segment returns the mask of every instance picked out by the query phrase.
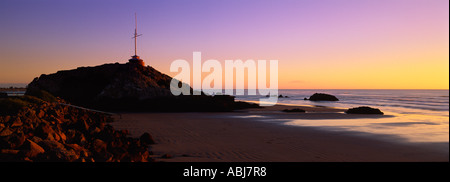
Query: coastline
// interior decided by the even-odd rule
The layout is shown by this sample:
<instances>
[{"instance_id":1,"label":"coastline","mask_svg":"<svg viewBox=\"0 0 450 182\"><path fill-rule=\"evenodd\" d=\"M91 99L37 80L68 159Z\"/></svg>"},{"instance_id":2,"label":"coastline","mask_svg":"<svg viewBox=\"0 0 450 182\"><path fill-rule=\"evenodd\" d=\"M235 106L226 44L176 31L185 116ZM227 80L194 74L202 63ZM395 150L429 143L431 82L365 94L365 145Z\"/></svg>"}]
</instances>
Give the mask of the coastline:
<instances>
[{"instance_id":1,"label":"coastline","mask_svg":"<svg viewBox=\"0 0 450 182\"><path fill-rule=\"evenodd\" d=\"M448 143L435 143L413 144L389 141L389 136L363 135L350 131L330 131L322 130L312 127L294 127L268 122L262 122L253 114L258 113L274 115L278 118L333 119L349 120L359 118L387 117L391 116L348 115L342 113L343 109L336 108L301 106L276 105L271 107L266 107L262 109L248 109L236 112L216 113L122 113L120 118L116 117L112 124L116 129L128 129L133 137L148 131L154 137L156 144L152 145L153 157L158 161L183 162L415 162L448 161ZM306 113L284 113L279 111L287 108L300 108L306 110ZM434 150L434 148L447 145L447 150Z\"/></svg>"}]
</instances>

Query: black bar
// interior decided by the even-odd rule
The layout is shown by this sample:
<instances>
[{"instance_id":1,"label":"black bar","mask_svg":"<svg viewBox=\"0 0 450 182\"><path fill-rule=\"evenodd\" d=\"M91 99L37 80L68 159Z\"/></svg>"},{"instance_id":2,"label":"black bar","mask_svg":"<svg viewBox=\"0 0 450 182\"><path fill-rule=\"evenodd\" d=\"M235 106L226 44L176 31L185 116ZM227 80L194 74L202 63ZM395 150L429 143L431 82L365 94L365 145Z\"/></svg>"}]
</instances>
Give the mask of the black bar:
<instances>
[{"instance_id":1,"label":"black bar","mask_svg":"<svg viewBox=\"0 0 450 182\"><path fill-rule=\"evenodd\" d=\"M174 180L178 179L185 180L239 180L252 181L269 180L273 181L283 179L291 181L320 181L333 179L333 180L380 181L428 179L426 181L446 181L449 177L448 173L449 163L351 163L273 163L269 162L231 163L174 163L158 162L156 163L0 163L0 174L9 174L13 172L23 171L26 175L18 175L18 177L54 176L52 175L70 176L69 180L76 179L85 179L87 176L103 179L109 178L113 180L118 178L127 179L147 179L155 179ZM186 170L193 171L190 169L217 169L216 173L214 177L212 175L204 176L190 176L185 176ZM245 175L243 175L243 168L246 168ZM253 170L259 168L259 173ZM261 173L262 166L265 173Z\"/></svg>"}]
</instances>

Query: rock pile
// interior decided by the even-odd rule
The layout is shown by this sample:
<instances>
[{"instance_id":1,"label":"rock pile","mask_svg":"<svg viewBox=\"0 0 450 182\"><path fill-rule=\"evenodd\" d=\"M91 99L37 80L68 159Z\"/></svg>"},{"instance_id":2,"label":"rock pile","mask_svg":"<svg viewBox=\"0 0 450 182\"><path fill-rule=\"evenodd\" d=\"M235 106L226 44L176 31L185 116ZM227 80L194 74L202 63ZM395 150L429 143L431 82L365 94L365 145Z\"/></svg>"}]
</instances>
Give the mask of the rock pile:
<instances>
[{"instance_id":1,"label":"rock pile","mask_svg":"<svg viewBox=\"0 0 450 182\"><path fill-rule=\"evenodd\" d=\"M14 115L0 115L0 161L51 161L108 162L123 161L138 162L153 161L150 157L149 145L154 143L150 134L146 133L142 135L139 139L127 137L129 131L125 130L117 131L107 123L112 121L111 117L104 114L89 111L55 103L34 99L35 103L21 109Z\"/></svg>"}]
</instances>

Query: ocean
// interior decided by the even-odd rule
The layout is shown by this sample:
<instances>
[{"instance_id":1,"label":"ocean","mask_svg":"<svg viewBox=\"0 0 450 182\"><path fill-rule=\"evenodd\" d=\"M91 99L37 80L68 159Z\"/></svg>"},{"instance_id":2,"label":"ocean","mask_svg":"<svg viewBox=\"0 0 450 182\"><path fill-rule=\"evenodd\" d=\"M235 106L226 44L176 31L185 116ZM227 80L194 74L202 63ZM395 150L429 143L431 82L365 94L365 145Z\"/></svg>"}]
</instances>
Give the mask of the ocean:
<instances>
[{"instance_id":1,"label":"ocean","mask_svg":"<svg viewBox=\"0 0 450 182\"><path fill-rule=\"evenodd\" d=\"M339 119L309 120L299 119L291 120L261 117L261 121L277 123L290 126L295 126L312 127L329 130L339 131L343 130L369 134L374 134L380 137L387 136L403 141L412 142L449 142L449 90L315 90L308 90L304 89L294 90L288 90L278 90L280 94L289 98L278 98L278 104L296 105L323 106L341 108L345 109L362 106L368 106L380 109L388 117L361 119ZM340 100L335 102L328 101L312 102L303 98L308 98L315 93L327 93L335 96ZM257 101L265 96L245 96L236 96L236 100L249 101Z\"/></svg>"}]
</instances>

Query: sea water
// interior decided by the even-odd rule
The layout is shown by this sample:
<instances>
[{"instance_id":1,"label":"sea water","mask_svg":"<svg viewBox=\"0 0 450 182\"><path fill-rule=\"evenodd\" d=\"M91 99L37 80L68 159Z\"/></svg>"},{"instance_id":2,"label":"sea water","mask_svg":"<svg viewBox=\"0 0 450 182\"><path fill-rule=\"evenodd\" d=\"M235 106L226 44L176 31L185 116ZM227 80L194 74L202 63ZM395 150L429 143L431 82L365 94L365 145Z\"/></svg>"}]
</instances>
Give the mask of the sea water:
<instances>
[{"instance_id":1,"label":"sea water","mask_svg":"<svg viewBox=\"0 0 450 182\"><path fill-rule=\"evenodd\" d=\"M278 99L278 104L298 105L321 106L341 108L345 109L362 106L368 106L380 109L388 117L382 117L358 119L279 119L275 118L259 117L259 120L278 123L285 125L294 126L313 127L322 129L340 131L353 131L357 133L375 134L379 137L388 136L387 138L400 140L410 142L420 142L447 143L447 149L448 151L449 133L449 90L305 90L301 90L279 90L279 94L286 96ZM316 102L303 99L308 97L315 93L325 93L333 95L337 97L340 101L324 101ZM249 101L256 101L265 96L254 96L244 95L242 96L236 96L236 100Z\"/></svg>"}]
</instances>

